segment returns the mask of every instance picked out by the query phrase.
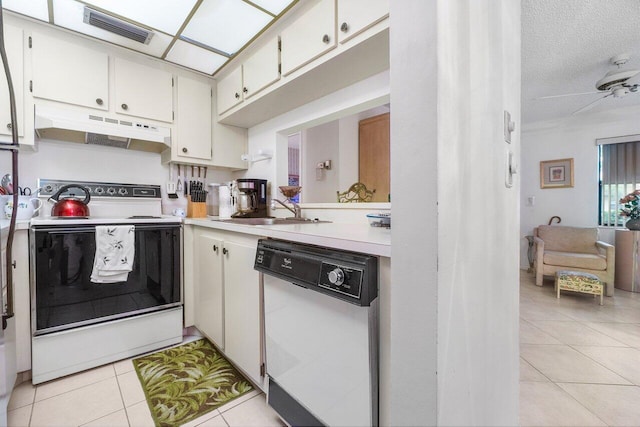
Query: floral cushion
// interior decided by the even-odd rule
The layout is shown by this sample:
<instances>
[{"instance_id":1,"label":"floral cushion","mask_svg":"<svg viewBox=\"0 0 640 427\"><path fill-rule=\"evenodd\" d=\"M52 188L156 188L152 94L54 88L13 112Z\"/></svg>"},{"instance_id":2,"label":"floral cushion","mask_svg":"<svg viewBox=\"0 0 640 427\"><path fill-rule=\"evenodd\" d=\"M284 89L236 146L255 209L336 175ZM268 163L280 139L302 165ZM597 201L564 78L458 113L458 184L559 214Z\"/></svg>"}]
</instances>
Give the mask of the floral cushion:
<instances>
[{"instance_id":1,"label":"floral cushion","mask_svg":"<svg viewBox=\"0 0 640 427\"><path fill-rule=\"evenodd\" d=\"M558 289L568 290L591 294L602 295L604 290L603 284L595 275L588 273L562 270L557 272L556 276Z\"/></svg>"}]
</instances>

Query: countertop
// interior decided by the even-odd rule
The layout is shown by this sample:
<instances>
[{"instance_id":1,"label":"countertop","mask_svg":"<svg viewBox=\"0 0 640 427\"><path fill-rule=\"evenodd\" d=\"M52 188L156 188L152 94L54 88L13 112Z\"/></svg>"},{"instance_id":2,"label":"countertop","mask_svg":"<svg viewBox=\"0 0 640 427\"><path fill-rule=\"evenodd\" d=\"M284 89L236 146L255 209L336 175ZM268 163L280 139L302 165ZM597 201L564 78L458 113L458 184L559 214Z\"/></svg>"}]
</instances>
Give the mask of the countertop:
<instances>
[{"instance_id":1,"label":"countertop","mask_svg":"<svg viewBox=\"0 0 640 427\"><path fill-rule=\"evenodd\" d=\"M246 225L221 221L205 218L200 219L186 218L184 223L205 227L253 235L316 245L352 251L385 257L391 257L391 232L389 228L373 227L366 223L341 223L337 222L327 223L286 224L268 225Z\"/></svg>"},{"instance_id":2,"label":"countertop","mask_svg":"<svg viewBox=\"0 0 640 427\"><path fill-rule=\"evenodd\" d=\"M391 257L391 229L370 226L366 223L343 223L337 222L321 223L263 225L244 225L205 218L201 219L186 218L183 223L199 226L258 236L298 242L386 257ZM29 220L21 220L16 223L16 230L29 229ZM9 220L0 220L0 228L5 239L9 224Z\"/></svg>"}]
</instances>

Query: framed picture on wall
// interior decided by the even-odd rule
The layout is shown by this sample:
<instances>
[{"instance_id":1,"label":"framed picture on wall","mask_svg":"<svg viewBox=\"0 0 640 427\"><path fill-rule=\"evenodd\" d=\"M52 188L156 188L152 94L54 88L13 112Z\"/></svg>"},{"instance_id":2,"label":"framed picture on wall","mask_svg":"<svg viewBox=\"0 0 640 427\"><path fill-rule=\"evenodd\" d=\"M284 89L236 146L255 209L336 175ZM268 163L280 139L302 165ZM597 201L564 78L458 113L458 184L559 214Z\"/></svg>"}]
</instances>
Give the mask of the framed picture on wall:
<instances>
[{"instance_id":1,"label":"framed picture on wall","mask_svg":"<svg viewBox=\"0 0 640 427\"><path fill-rule=\"evenodd\" d=\"M544 161L540 161L540 184L541 188L561 188L574 187L574 158L569 158L567 159L563 159Z\"/></svg>"}]
</instances>

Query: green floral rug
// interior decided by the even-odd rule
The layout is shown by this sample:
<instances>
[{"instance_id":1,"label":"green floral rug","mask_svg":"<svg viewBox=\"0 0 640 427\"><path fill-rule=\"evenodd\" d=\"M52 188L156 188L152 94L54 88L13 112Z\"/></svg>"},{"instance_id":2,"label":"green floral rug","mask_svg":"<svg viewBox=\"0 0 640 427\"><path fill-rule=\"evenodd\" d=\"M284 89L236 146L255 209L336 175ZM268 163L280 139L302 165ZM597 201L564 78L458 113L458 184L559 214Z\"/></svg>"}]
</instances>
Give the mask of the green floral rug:
<instances>
[{"instance_id":1,"label":"green floral rug","mask_svg":"<svg viewBox=\"0 0 640 427\"><path fill-rule=\"evenodd\" d=\"M252 385L204 338L193 342L134 359L133 363L142 386L156 426L179 426L209 412L253 389Z\"/></svg>"}]
</instances>

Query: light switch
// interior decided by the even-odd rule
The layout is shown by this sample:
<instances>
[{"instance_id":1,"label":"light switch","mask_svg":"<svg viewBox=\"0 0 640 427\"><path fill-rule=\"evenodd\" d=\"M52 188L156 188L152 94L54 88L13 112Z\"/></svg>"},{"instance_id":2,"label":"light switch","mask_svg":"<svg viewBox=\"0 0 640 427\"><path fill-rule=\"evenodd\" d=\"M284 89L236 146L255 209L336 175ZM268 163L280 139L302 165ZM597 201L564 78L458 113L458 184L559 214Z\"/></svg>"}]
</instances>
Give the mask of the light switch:
<instances>
[{"instance_id":1,"label":"light switch","mask_svg":"<svg viewBox=\"0 0 640 427\"><path fill-rule=\"evenodd\" d=\"M518 174L518 167L516 163L515 156L513 152L509 150L506 151L505 166L505 186L510 189L513 185L513 175Z\"/></svg>"},{"instance_id":2,"label":"light switch","mask_svg":"<svg viewBox=\"0 0 640 427\"><path fill-rule=\"evenodd\" d=\"M511 143L511 135L512 133L515 129L515 122L511 121L511 116L509 112L505 110L504 113L504 138L507 143Z\"/></svg>"}]
</instances>

